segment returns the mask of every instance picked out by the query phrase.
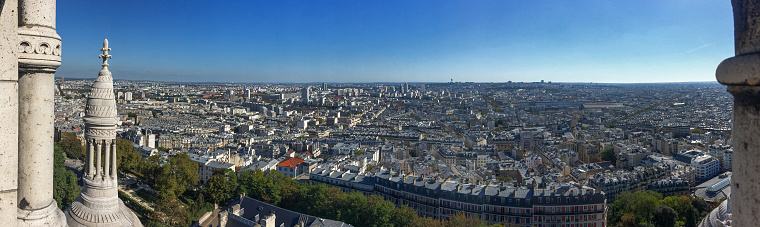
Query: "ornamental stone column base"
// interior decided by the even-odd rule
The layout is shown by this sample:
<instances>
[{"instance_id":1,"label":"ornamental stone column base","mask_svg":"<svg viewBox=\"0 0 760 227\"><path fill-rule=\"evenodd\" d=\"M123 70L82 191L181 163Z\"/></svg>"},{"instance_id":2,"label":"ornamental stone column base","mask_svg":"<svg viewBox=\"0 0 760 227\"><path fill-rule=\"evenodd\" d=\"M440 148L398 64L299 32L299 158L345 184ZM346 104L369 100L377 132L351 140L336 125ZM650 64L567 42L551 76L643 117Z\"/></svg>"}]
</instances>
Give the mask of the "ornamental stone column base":
<instances>
[{"instance_id":1,"label":"ornamental stone column base","mask_svg":"<svg viewBox=\"0 0 760 227\"><path fill-rule=\"evenodd\" d=\"M17 216L18 216L17 223L18 227L31 227L44 226L59 227L63 227L67 226L66 218L63 212L57 207L57 203L55 200L51 200L51 203L47 206L43 208L35 210L28 210L18 209Z\"/></svg>"},{"instance_id":2,"label":"ornamental stone column base","mask_svg":"<svg viewBox=\"0 0 760 227\"><path fill-rule=\"evenodd\" d=\"M118 184L116 179L102 179L98 177L94 179L90 176L84 175L83 180L85 186L82 190L81 194L64 213L70 227L79 226L107 226L112 227L125 226L142 226L136 215L129 209L124 204L118 197L118 192L117 190Z\"/></svg>"},{"instance_id":3,"label":"ornamental stone column base","mask_svg":"<svg viewBox=\"0 0 760 227\"><path fill-rule=\"evenodd\" d=\"M78 198L72 204L65 212L65 218L69 227L79 227L102 226L117 227L121 226L125 227L132 226L142 227L143 226L136 215L128 208L124 204L121 200L117 199L112 201L88 201L89 197L84 194ZM111 206L104 208L97 208L97 206L89 205L84 204L98 204L104 202L108 203L113 202L115 206Z\"/></svg>"}]
</instances>

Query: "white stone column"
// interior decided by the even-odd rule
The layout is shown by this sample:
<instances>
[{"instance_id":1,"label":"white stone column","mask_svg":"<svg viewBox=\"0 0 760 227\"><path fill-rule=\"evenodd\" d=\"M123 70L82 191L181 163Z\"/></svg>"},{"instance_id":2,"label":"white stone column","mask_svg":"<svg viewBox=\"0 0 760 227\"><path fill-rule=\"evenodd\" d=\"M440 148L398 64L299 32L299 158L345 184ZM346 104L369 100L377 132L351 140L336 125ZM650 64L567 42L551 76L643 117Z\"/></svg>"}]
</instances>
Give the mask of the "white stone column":
<instances>
[{"instance_id":1,"label":"white stone column","mask_svg":"<svg viewBox=\"0 0 760 227\"><path fill-rule=\"evenodd\" d=\"M104 140L104 145L105 143L104 150L105 148L104 154L105 156L103 160L104 160L103 174L102 175L103 179L105 180L110 178L110 161L111 145L111 141L109 140Z\"/></svg>"},{"instance_id":2,"label":"white stone column","mask_svg":"<svg viewBox=\"0 0 760 227\"><path fill-rule=\"evenodd\" d=\"M19 149L19 200L19 208L33 210L42 208L50 204L52 200L53 186L53 149L54 145L53 136L54 107L53 102L54 91L53 74L39 71L26 71L22 69L19 81Z\"/></svg>"},{"instance_id":3,"label":"white stone column","mask_svg":"<svg viewBox=\"0 0 760 227\"><path fill-rule=\"evenodd\" d=\"M96 162L95 175L94 175L96 179L101 177L103 173L101 157L102 147L102 141L101 139L97 139L95 140L96 144L96 152L95 150L96 156Z\"/></svg>"},{"instance_id":4,"label":"white stone column","mask_svg":"<svg viewBox=\"0 0 760 227\"><path fill-rule=\"evenodd\" d=\"M17 29L18 28L17 1L12 0L8 1L0 1L0 121L0 225L7 226L17 226L17 205L18 151L18 63L17 52L18 48Z\"/></svg>"},{"instance_id":5,"label":"white stone column","mask_svg":"<svg viewBox=\"0 0 760 227\"><path fill-rule=\"evenodd\" d=\"M731 186L732 226L760 226L760 173L760 124L760 0L732 0L734 20L735 56L725 60L717 67L716 77L719 83L729 86L727 90L734 96L734 121L732 135L734 154Z\"/></svg>"},{"instance_id":6,"label":"white stone column","mask_svg":"<svg viewBox=\"0 0 760 227\"><path fill-rule=\"evenodd\" d=\"M88 171L87 171L89 179L93 179L95 174L94 169L94 140L92 139L87 139L87 144L88 154L87 165Z\"/></svg>"},{"instance_id":7,"label":"white stone column","mask_svg":"<svg viewBox=\"0 0 760 227\"><path fill-rule=\"evenodd\" d=\"M18 167L18 226L66 226L65 217L53 199L53 175L54 95L54 72L60 64L61 39L55 31L56 7L56 0L18 0L18 54L19 84L18 89L19 115L18 142L19 146Z\"/></svg>"},{"instance_id":8,"label":"white stone column","mask_svg":"<svg viewBox=\"0 0 760 227\"><path fill-rule=\"evenodd\" d=\"M113 155L112 153L111 170L111 178L116 179L117 179L117 158L116 141L114 140L112 140L112 149Z\"/></svg>"}]
</instances>

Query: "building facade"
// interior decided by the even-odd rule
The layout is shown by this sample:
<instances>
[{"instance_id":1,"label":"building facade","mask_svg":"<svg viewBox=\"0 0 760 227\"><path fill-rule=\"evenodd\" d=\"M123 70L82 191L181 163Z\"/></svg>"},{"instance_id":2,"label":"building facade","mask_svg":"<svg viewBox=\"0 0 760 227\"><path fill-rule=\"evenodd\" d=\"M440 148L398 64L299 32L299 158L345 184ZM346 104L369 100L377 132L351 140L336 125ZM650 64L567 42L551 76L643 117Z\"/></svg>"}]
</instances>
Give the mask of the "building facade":
<instances>
[{"instance_id":1,"label":"building facade","mask_svg":"<svg viewBox=\"0 0 760 227\"><path fill-rule=\"evenodd\" d=\"M506 186L495 184L486 185L462 183L456 181L429 179L413 175L404 175L383 170L374 174L355 174L338 171L317 170L310 174L310 180L315 183L321 183L340 188L344 192L360 192L366 195L377 194L399 206L407 206L417 211L419 216L446 220L461 212L468 216L477 216L482 220L492 223L511 223L521 226L605 226L607 213L606 200L603 192L592 188L566 183L551 185L543 189Z\"/></svg>"}]
</instances>

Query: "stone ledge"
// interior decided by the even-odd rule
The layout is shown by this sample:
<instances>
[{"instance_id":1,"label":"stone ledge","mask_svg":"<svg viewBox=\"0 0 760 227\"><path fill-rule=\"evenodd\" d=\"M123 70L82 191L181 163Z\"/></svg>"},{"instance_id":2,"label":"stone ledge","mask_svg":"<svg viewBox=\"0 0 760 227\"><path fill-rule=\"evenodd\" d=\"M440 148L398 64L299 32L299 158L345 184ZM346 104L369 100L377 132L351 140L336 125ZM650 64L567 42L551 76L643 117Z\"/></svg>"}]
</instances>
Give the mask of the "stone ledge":
<instances>
[{"instance_id":1,"label":"stone ledge","mask_svg":"<svg viewBox=\"0 0 760 227\"><path fill-rule=\"evenodd\" d=\"M760 86L760 53L752 53L750 54L741 55L729 58L720 63L716 70L716 80L722 84L731 86L735 85Z\"/></svg>"}]
</instances>

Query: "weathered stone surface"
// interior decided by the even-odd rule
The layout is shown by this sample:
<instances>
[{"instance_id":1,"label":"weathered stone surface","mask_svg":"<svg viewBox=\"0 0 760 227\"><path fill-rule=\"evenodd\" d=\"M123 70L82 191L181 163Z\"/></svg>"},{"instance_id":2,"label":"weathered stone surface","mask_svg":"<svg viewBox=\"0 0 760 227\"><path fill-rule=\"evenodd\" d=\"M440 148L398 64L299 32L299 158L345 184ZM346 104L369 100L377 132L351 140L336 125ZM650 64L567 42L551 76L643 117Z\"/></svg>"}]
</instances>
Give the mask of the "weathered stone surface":
<instances>
[{"instance_id":1,"label":"weathered stone surface","mask_svg":"<svg viewBox=\"0 0 760 227\"><path fill-rule=\"evenodd\" d=\"M17 218L17 186L18 130L17 126L18 122L18 100L17 96L18 62L16 53L18 20L17 9L17 0L6 1L0 0L0 224L4 226L16 226Z\"/></svg>"},{"instance_id":2,"label":"weathered stone surface","mask_svg":"<svg viewBox=\"0 0 760 227\"><path fill-rule=\"evenodd\" d=\"M42 226L59 227L63 227L67 226L65 217L63 213L57 206L56 202L51 199L51 203L37 210L18 210L17 214L19 218L17 222L19 227L33 227Z\"/></svg>"},{"instance_id":3,"label":"weathered stone surface","mask_svg":"<svg viewBox=\"0 0 760 227\"><path fill-rule=\"evenodd\" d=\"M725 60L719 65L716 71L716 79L721 83L727 85L746 85L755 86L760 85L760 1L754 0L733 0L732 3L734 12L735 44L735 50L736 56Z\"/></svg>"},{"instance_id":4,"label":"weathered stone surface","mask_svg":"<svg viewBox=\"0 0 760 227\"><path fill-rule=\"evenodd\" d=\"M66 221L63 212L57 208L56 203L53 199L53 179L54 91L54 72L60 64L61 47L60 38L55 30L56 10L56 0L18 0L18 31L16 46L18 65L18 176L17 212L19 226L66 226Z\"/></svg>"},{"instance_id":5,"label":"weathered stone surface","mask_svg":"<svg viewBox=\"0 0 760 227\"><path fill-rule=\"evenodd\" d=\"M0 76L0 80L15 81L18 79L18 61L16 53L18 43L17 40L18 18L17 13L17 1L0 1Z\"/></svg>"},{"instance_id":6,"label":"weathered stone surface","mask_svg":"<svg viewBox=\"0 0 760 227\"><path fill-rule=\"evenodd\" d=\"M732 137L734 141L734 155L732 183L732 190L733 226L756 226L760 225L760 184L760 163L760 136L760 115L760 87L755 87L753 91L746 91L748 88L743 91L732 90L735 98L734 109L734 125Z\"/></svg>"},{"instance_id":7,"label":"weathered stone surface","mask_svg":"<svg viewBox=\"0 0 760 227\"><path fill-rule=\"evenodd\" d=\"M53 198L53 153L54 143L53 139L54 133L54 82L52 73L40 72L42 73L21 73L19 80L19 155L18 161L19 169L19 179L18 188L19 192L18 201L19 208L31 210L40 209L48 205Z\"/></svg>"},{"instance_id":8,"label":"weathered stone surface","mask_svg":"<svg viewBox=\"0 0 760 227\"><path fill-rule=\"evenodd\" d=\"M734 19L735 52L737 56L750 53L760 52L760 1L754 0L732 0Z\"/></svg>"},{"instance_id":9,"label":"weathered stone surface","mask_svg":"<svg viewBox=\"0 0 760 227\"><path fill-rule=\"evenodd\" d=\"M744 85L755 86L760 85L760 53L752 53L729 58L720 63L716 71L716 78L721 84L728 85Z\"/></svg>"},{"instance_id":10,"label":"weathered stone surface","mask_svg":"<svg viewBox=\"0 0 760 227\"><path fill-rule=\"evenodd\" d=\"M17 163L18 157L18 99L17 94L18 89L16 81L0 81L0 125L3 125L0 128L0 191L17 189L17 175L18 167Z\"/></svg>"},{"instance_id":11,"label":"weathered stone surface","mask_svg":"<svg viewBox=\"0 0 760 227\"><path fill-rule=\"evenodd\" d=\"M16 226L17 216L16 199L17 201L16 194L16 190L8 190L6 191L0 191L0 223L3 223L4 226Z\"/></svg>"},{"instance_id":12,"label":"weathered stone surface","mask_svg":"<svg viewBox=\"0 0 760 227\"><path fill-rule=\"evenodd\" d=\"M760 226L760 183L760 136L760 84L760 0L732 0L734 15L735 56L722 62L716 71L716 77L719 82L728 86L728 91L734 95L734 124L732 134L734 149L731 204L732 209L731 220L731 226Z\"/></svg>"},{"instance_id":13,"label":"weathered stone surface","mask_svg":"<svg viewBox=\"0 0 760 227\"><path fill-rule=\"evenodd\" d=\"M55 31L56 25L56 1L52 0L19 0L19 25L27 27L47 27L51 28Z\"/></svg>"}]
</instances>

